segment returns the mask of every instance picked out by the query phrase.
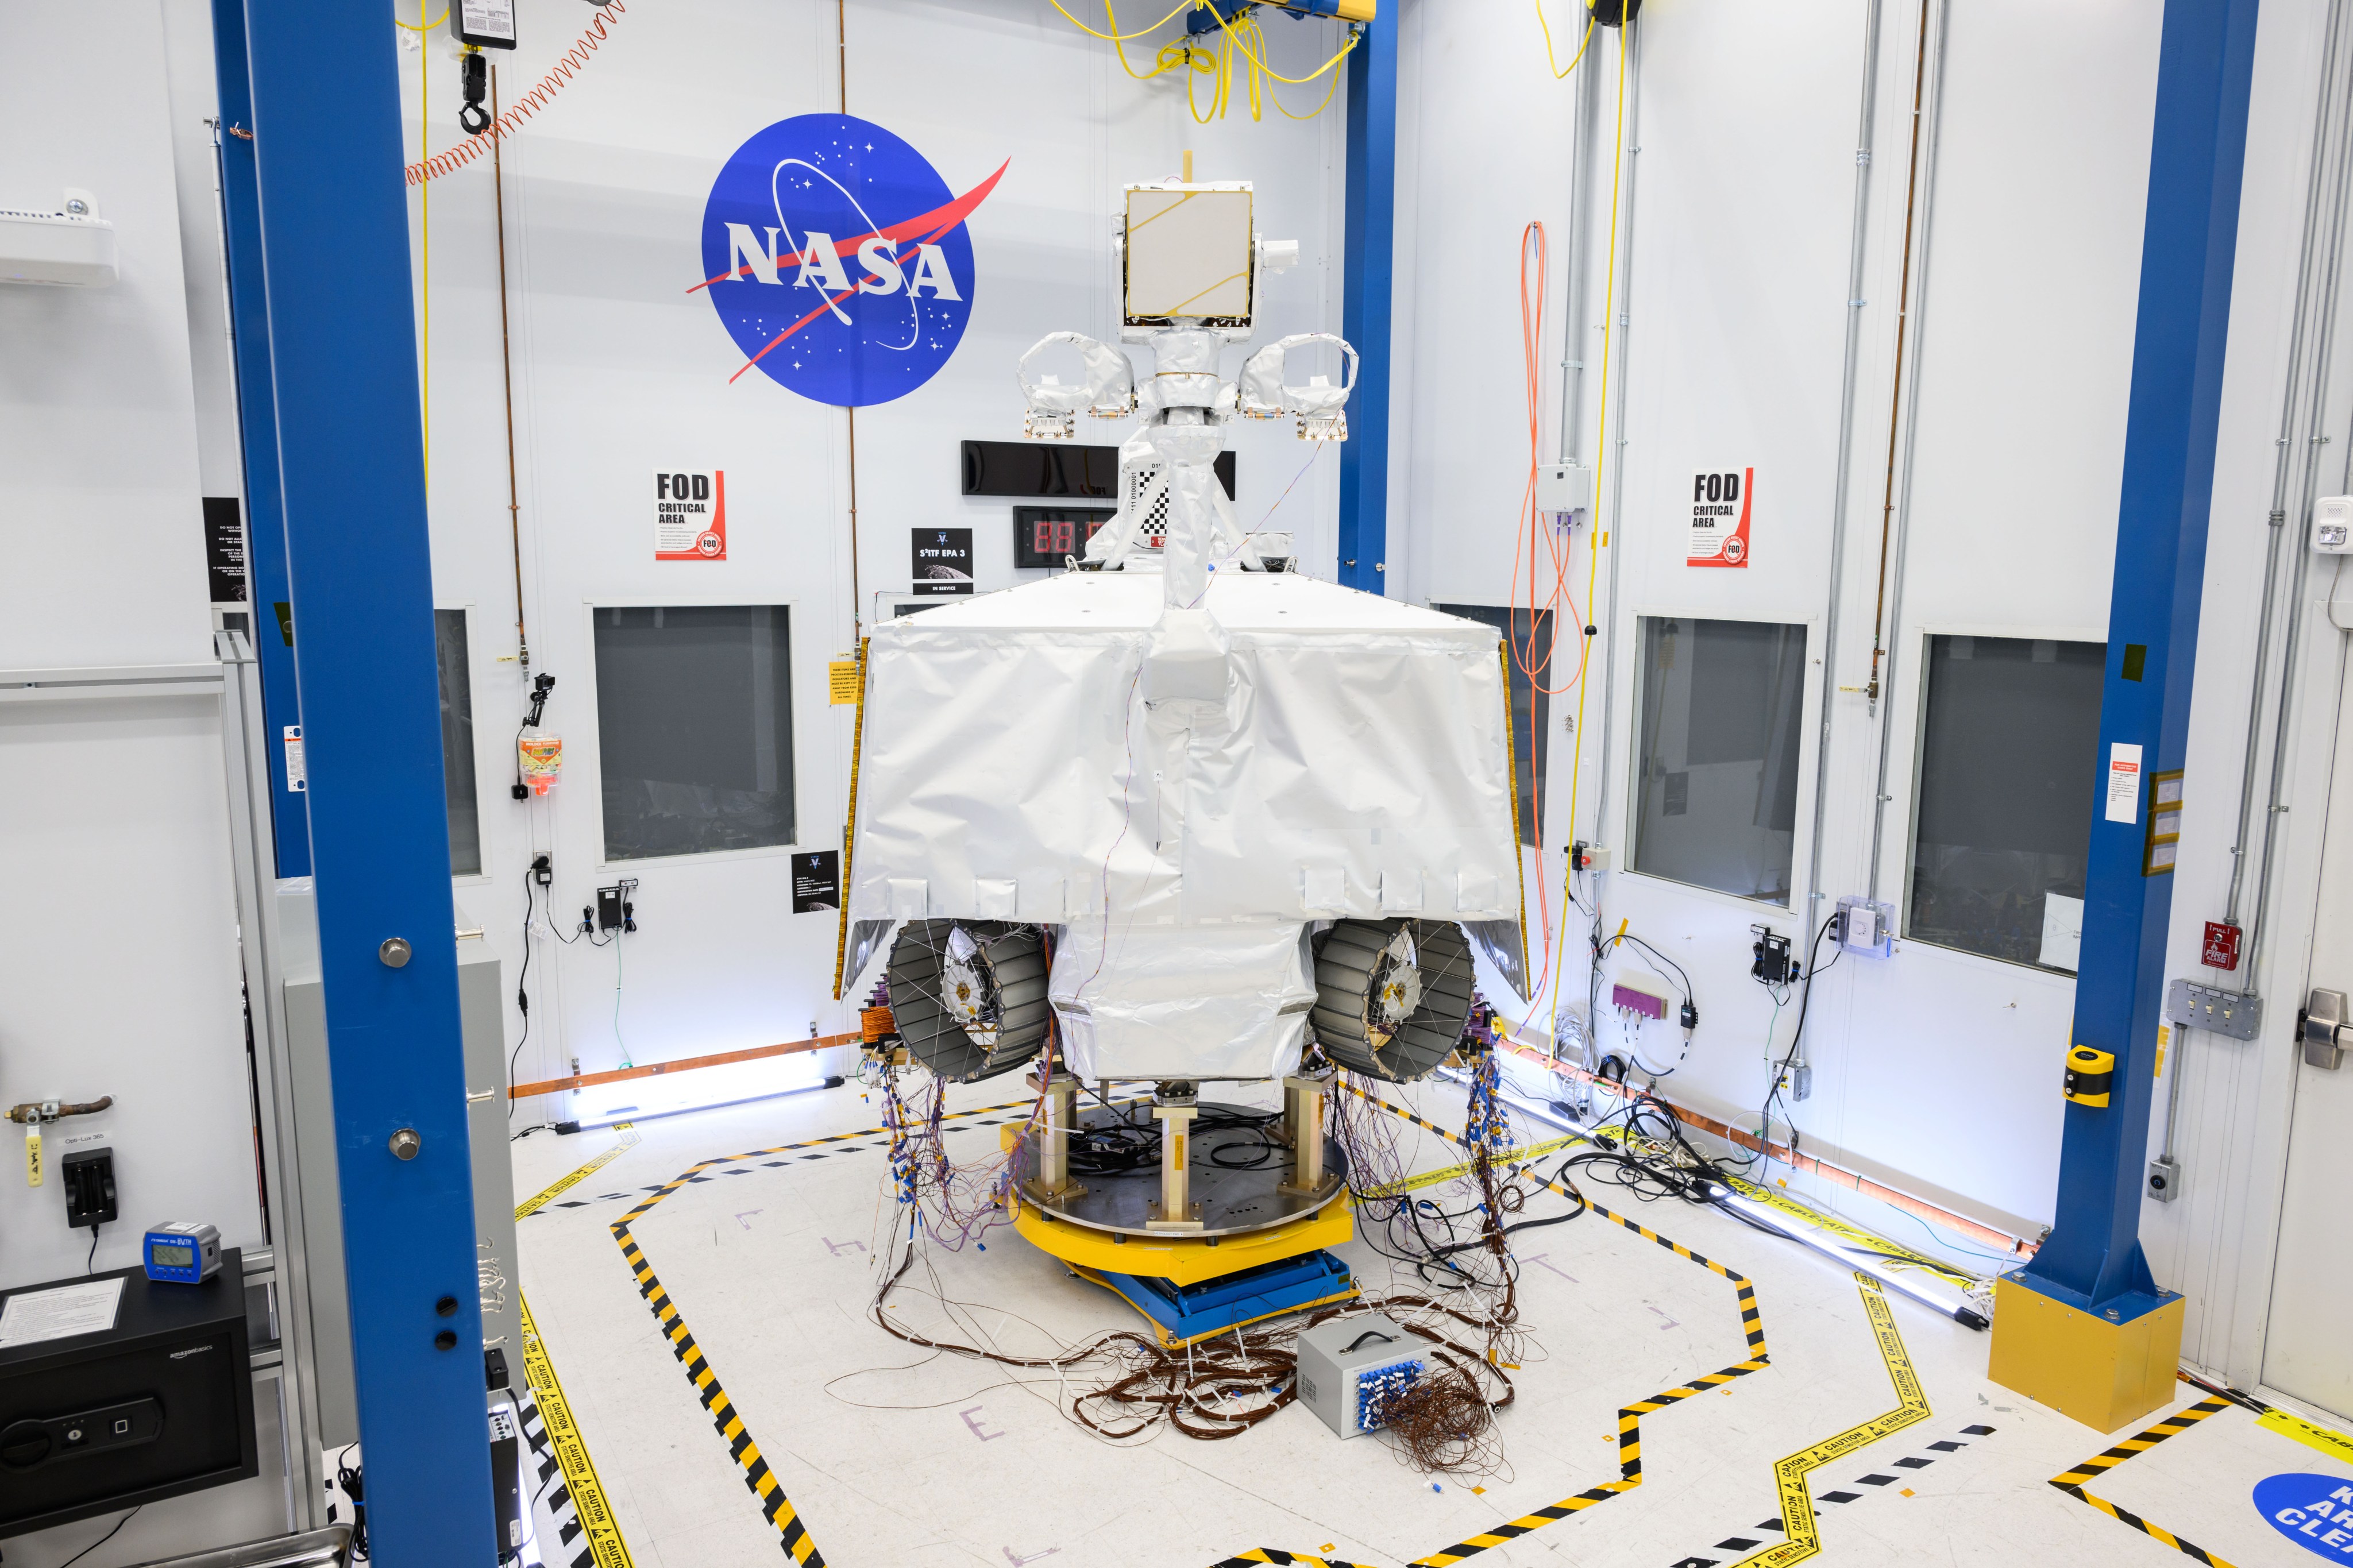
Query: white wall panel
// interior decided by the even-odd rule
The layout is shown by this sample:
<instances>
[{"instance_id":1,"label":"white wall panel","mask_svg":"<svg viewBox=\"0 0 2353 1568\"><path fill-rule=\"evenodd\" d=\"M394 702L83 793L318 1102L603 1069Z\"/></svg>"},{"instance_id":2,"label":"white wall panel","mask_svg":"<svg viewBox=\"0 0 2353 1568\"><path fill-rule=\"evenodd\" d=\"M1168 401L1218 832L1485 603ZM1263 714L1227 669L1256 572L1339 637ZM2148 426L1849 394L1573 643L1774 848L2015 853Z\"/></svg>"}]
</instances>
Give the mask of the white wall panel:
<instances>
[{"instance_id":1,"label":"white wall panel","mask_svg":"<svg viewBox=\"0 0 2353 1568\"><path fill-rule=\"evenodd\" d=\"M566 738L567 778L546 802L517 806L503 796L523 682L515 654L490 161L431 182L432 510L438 599L471 609L487 876L458 892L513 970L521 953L522 880L533 849L554 855L556 924L567 931L596 884L635 875L641 933L626 939L619 1036L614 1028L615 953L536 942L531 1033L516 1068L524 1081L631 1059L646 1062L839 1031L851 1014L830 1000L837 925L828 914L791 915L786 849L602 865L590 604L786 603L792 605L798 848L838 847L846 811L852 710L827 706L825 662L853 647L849 418L750 372L701 293L700 221L712 179L740 142L792 114L838 111L845 84L834 5L796 3L632 9L562 95L505 145L504 168L524 587L533 667L559 679L547 722ZM978 277L965 339L943 371L917 392L855 416L859 597L906 591L912 528L972 527L982 590L1015 583L1010 502L959 495L958 441L1019 437L1017 357L1050 330L1115 334L1116 278L1109 242L1121 184L1174 174L1191 148L1198 179L1252 179L1261 232L1301 240L1302 265L1267 283L1260 339L1337 326L1341 100L1319 119L1193 122L1175 74L1144 85L1043 4L893 1L848 8L847 105L911 142L959 194L1010 164L969 226ZM1233 426L1241 520L1255 525L1314 458L1277 517L1329 571L1339 464L1297 441L1287 422ZM724 563L654 562L648 493L656 467L726 470L730 548ZM524 46L499 66L507 96L594 14L556 0L524 0ZM423 59L434 145L456 140L457 68L438 35L403 61L405 101L415 104ZM1285 23L1269 28L1275 65L1302 75L1333 30ZM1317 102L1322 84L1278 89L1302 111ZM412 193L412 234L422 277L425 211ZM1132 426L1082 427L1081 439L1115 443Z\"/></svg>"},{"instance_id":2,"label":"white wall panel","mask_svg":"<svg viewBox=\"0 0 2353 1568\"><path fill-rule=\"evenodd\" d=\"M0 205L57 212L67 185L90 190L116 230L121 275L109 289L0 286L0 538L9 566L0 576L0 668L195 660L210 657L194 406L161 7L156 0L130 5L106 37L105 81L58 66L93 45L78 8L54 0L18 0L0 14Z\"/></svg>"},{"instance_id":3,"label":"white wall panel","mask_svg":"<svg viewBox=\"0 0 2353 1568\"><path fill-rule=\"evenodd\" d=\"M70 700L0 700L0 855L9 895L0 905L0 1103L114 1097L111 1110L47 1128L46 1184L27 1186L13 1125L0 1199L0 1289L134 1265L145 1227L171 1218L209 1221L236 1247L262 1245L217 697L118 695ZM0 669L194 662L212 657L199 497L235 468L199 467L189 285L182 265L217 243L210 226L209 44L202 5L122 0L93 28L89 8L56 0L15 0L0 8L0 205L56 211L66 184L90 189L117 231L122 275L104 290L0 286ZM147 1507L108 1549L127 1561L255 1537L285 1528L271 1384L259 1386L263 1473L258 1479ZM112 1149L121 1215L97 1237L67 1228L59 1161L75 1148ZM105 1533L105 1519L9 1540L9 1563L53 1568ZM184 203L208 226L184 235Z\"/></svg>"},{"instance_id":4,"label":"white wall panel","mask_svg":"<svg viewBox=\"0 0 2353 1568\"><path fill-rule=\"evenodd\" d=\"M1747 975L1752 921L1804 940L1837 896L1866 888L1883 724L1894 742L1879 897L1901 903L1917 700L1912 668L1922 628L2099 637L2105 625L2128 382L2158 38L2147 9L2103 4L2054 18L2021 7L1956 7L1944 43L1939 162L1923 153L1920 199L1936 203L1915 261L1925 329L1906 368L1912 540L1894 683L1875 710L1857 691L1869 679L1898 312L1919 6L1882 3L1862 288L1849 283L1870 8L1851 0L1767 15L1718 5L1650 6L1640 20L1616 292L1625 423L1605 447L1603 526L1611 530L1619 593L1594 618L1617 638L1614 671L1593 658L1577 834L1612 844L1621 858L1600 900L1605 934L1623 921L1692 972L1704 1023L1664 1091L1727 1120L1755 1126L1769 1036L1785 1050L1794 1024ZM1409 11L1417 141L1406 150L1418 266L1438 252L1471 286L1414 288L1416 371L1407 404L1416 594L1496 605L1510 592L1509 532L1525 448L1514 242L1527 216L1564 234L1572 83L1546 84L1532 17L1498 5ZM1844 959L1821 976L1806 1028L1814 1093L1795 1113L1811 1152L2028 1235L2051 1214L2060 1121L2052 1084L2066 1041L2073 984L2063 976L1905 942L1890 960ZM1624 803L1631 768L1636 616L1653 613L1808 622L1812 672L1793 909L1770 908L1625 872ZM1754 466L1753 564L1727 571L1685 564L1693 474ZM1559 725L1573 692L1554 700L1547 842L1564 841L1576 745ZM1606 233L1617 40L1597 41L1601 136L1597 227ZM1595 408L1606 255L1595 236L1587 409ZM1463 178L1463 149L1482 142L1513 146L1512 178ZM1825 749L1821 888L1807 887L1816 749ZM1848 316L1860 321L1850 447L1839 443ZM1641 1054L1654 1068L1675 1062L1680 1035L1651 1024ZM1841 460L1848 488L1842 572L1831 573ZM1583 990L1582 937L1572 934L1564 994ZM1560 338L1546 353L1556 430ZM1604 1047L1622 1040L1604 989Z\"/></svg>"}]
</instances>

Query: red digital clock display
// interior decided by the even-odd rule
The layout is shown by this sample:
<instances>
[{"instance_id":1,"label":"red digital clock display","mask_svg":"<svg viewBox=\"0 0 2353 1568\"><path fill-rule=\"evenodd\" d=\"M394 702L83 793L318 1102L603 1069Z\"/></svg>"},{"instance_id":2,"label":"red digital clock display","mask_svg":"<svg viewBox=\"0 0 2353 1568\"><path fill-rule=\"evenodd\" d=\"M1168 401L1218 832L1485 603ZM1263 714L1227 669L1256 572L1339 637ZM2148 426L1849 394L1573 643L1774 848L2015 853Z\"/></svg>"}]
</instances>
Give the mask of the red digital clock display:
<instances>
[{"instance_id":1,"label":"red digital clock display","mask_svg":"<svg viewBox=\"0 0 2353 1568\"><path fill-rule=\"evenodd\" d=\"M1071 556L1082 554L1093 534L1115 514L1111 509L1083 508L1015 507L1015 566L1021 568L1061 568Z\"/></svg>"}]
</instances>

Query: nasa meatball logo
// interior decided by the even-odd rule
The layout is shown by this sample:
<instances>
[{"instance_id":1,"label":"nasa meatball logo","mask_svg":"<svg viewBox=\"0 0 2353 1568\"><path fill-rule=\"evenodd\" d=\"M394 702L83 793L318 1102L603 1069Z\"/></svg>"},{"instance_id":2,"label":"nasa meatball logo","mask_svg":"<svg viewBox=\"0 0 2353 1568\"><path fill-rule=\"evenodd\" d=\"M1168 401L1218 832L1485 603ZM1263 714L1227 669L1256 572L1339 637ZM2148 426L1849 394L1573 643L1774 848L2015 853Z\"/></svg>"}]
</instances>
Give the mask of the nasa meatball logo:
<instances>
[{"instance_id":1,"label":"nasa meatball logo","mask_svg":"<svg viewBox=\"0 0 2353 1568\"><path fill-rule=\"evenodd\" d=\"M968 322L977 279L965 221L993 190L1006 165L959 196L915 148L877 123L845 115L811 113L774 123L744 142L722 168L706 205L701 237L704 291L744 358L731 382L756 366L777 384L815 401L840 407L891 402L924 385L953 356Z\"/></svg>"}]
</instances>

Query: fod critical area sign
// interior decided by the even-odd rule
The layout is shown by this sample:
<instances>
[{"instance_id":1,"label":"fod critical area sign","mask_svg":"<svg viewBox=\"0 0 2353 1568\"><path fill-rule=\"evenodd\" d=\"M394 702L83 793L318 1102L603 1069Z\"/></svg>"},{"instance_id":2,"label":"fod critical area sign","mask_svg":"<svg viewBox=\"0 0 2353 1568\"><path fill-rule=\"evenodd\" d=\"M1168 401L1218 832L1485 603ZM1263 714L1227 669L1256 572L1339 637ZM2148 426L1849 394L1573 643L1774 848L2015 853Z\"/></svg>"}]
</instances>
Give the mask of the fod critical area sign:
<instances>
[{"instance_id":1,"label":"fod critical area sign","mask_svg":"<svg viewBox=\"0 0 2353 1568\"><path fill-rule=\"evenodd\" d=\"M704 472L664 471L656 473L654 488L655 557L658 561L723 561L726 557L726 527L723 470Z\"/></svg>"},{"instance_id":2,"label":"fod critical area sign","mask_svg":"<svg viewBox=\"0 0 2353 1568\"><path fill-rule=\"evenodd\" d=\"M1687 564L1694 567L1744 568L1749 564L1754 468L1746 468L1696 472L1692 492Z\"/></svg>"}]
</instances>

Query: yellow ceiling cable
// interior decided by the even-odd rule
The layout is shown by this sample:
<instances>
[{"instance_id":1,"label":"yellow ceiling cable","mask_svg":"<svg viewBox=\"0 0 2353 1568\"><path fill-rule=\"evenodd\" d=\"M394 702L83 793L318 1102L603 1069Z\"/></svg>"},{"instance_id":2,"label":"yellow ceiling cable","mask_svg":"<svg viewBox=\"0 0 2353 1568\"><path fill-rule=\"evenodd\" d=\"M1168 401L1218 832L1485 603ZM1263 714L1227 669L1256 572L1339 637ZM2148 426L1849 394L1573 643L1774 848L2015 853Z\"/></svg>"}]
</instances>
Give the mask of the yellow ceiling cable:
<instances>
[{"instance_id":1,"label":"yellow ceiling cable","mask_svg":"<svg viewBox=\"0 0 2353 1568\"><path fill-rule=\"evenodd\" d=\"M1263 99L1271 99L1279 111L1294 121L1312 119L1328 108L1336 91L1336 67L1361 40L1361 28L1352 26L1342 47L1314 71L1301 78L1290 78L1267 67L1261 56L1267 48L1264 35L1255 16L1244 16L1237 26L1211 5L1210 9L1219 25L1220 36L1215 49L1196 45L1187 38L1162 45L1152 69L1138 72L1124 56L1124 42L1145 37L1206 0L1184 0L1153 25L1134 31L1122 31L1111 0L1103 0L1109 31L1096 29L1079 20L1058 0L1050 0L1055 9L1090 36L1113 43L1124 70L1134 80L1147 80L1177 69L1186 72L1187 108L1198 124L1222 118L1231 105L1235 53L1239 53L1250 65L1246 89L1252 121L1262 119ZM1261 74L1283 83L1301 86L1328 75L1326 93L1314 110L1303 114L1290 110L1271 88L1261 89ZM1194 75L1211 76L1214 92L1206 112L1197 100Z\"/></svg>"},{"instance_id":2,"label":"yellow ceiling cable","mask_svg":"<svg viewBox=\"0 0 2353 1568\"><path fill-rule=\"evenodd\" d=\"M1544 36L1548 66L1556 79L1564 79L1577 68L1591 40L1597 24L1588 0L1588 26L1576 55L1566 68L1557 67L1553 39L1543 6L1543 0L1535 0L1535 9Z\"/></svg>"},{"instance_id":3,"label":"yellow ceiling cable","mask_svg":"<svg viewBox=\"0 0 2353 1568\"><path fill-rule=\"evenodd\" d=\"M419 290L421 308L420 343L420 414L422 471L429 489L430 409L429 186L420 185L420 252L422 266ZM429 158L429 124L426 95L427 52L420 47L420 160ZM447 18L448 9L429 21L423 20L426 0L419 0L420 24L410 24L395 17L396 25L424 36Z\"/></svg>"}]
</instances>

